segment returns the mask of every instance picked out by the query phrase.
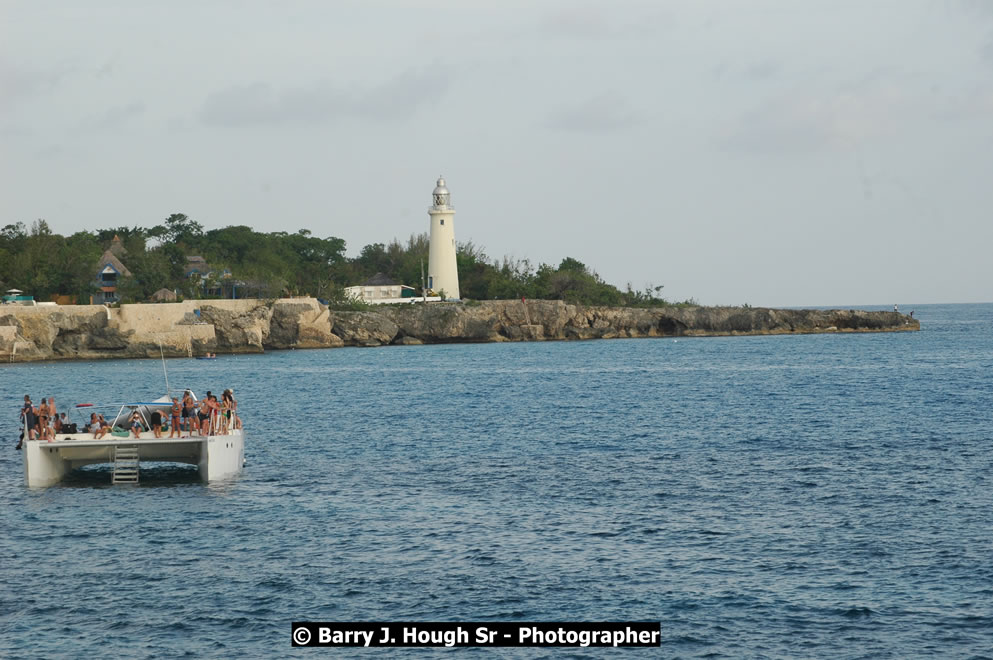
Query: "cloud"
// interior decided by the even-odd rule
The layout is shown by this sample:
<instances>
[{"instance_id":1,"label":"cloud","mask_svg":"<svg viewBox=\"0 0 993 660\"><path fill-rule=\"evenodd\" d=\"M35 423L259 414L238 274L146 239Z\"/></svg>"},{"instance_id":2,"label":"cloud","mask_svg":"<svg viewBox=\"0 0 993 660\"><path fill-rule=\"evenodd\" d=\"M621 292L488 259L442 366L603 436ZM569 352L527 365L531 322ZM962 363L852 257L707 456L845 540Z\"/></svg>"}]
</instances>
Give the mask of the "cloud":
<instances>
[{"instance_id":1,"label":"cloud","mask_svg":"<svg viewBox=\"0 0 993 660\"><path fill-rule=\"evenodd\" d=\"M588 40L593 39L607 39L657 35L660 30L671 25L672 17L668 13L658 10L648 12L641 10L632 11L625 8L622 3L612 3L607 10L601 6L575 6L563 8L544 14L537 27L541 35Z\"/></svg>"},{"instance_id":2,"label":"cloud","mask_svg":"<svg viewBox=\"0 0 993 660\"><path fill-rule=\"evenodd\" d=\"M124 105L114 106L99 115L82 120L82 128L89 131L111 131L118 130L131 121L143 115L146 109L145 104L141 102L134 102Z\"/></svg>"},{"instance_id":3,"label":"cloud","mask_svg":"<svg viewBox=\"0 0 993 660\"><path fill-rule=\"evenodd\" d=\"M970 16L988 19L993 19L993 4L988 0L959 0L958 5L964 10L966 14Z\"/></svg>"},{"instance_id":4,"label":"cloud","mask_svg":"<svg viewBox=\"0 0 993 660\"><path fill-rule=\"evenodd\" d=\"M23 98L47 92L55 88L65 80L73 72L67 68L34 69L22 68L12 66L8 63L0 62L0 105L0 109L8 110L17 102Z\"/></svg>"},{"instance_id":5,"label":"cloud","mask_svg":"<svg viewBox=\"0 0 993 660\"><path fill-rule=\"evenodd\" d=\"M380 85L364 87L360 85L342 87L326 82L318 82L311 85L278 90L263 82L235 86L210 94L206 99L199 113L200 120L209 125L224 126L238 126L293 123L318 124L345 117L371 118L384 121L399 120L411 115L421 106L434 102L446 92L452 80L448 70L435 68L429 71L406 71Z\"/></svg>"},{"instance_id":6,"label":"cloud","mask_svg":"<svg viewBox=\"0 0 993 660\"><path fill-rule=\"evenodd\" d=\"M626 100L614 94L605 93L589 99L580 105L558 111L546 120L545 125L550 128L587 133L602 133L620 130L636 124L641 121L630 108Z\"/></svg>"},{"instance_id":7,"label":"cloud","mask_svg":"<svg viewBox=\"0 0 993 660\"><path fill-rule=\"evenodd\" d=\"M770 60L754 63L744 68L743 73L744 77L749 80L756 81L768 80L777 76L780 72L781 68L779 64Z\"/></svg>"},{"instance_id":8,"label":"cloud","mask_svg":"<svg viewBox=\"0 0 993 660\"><path fill-rule=\"evenodd\" d=\"M988 118L993 115L993 85L976 87L940 97L934 101L930 109L930 117L934 119L957 123L977 119L988 123Z\"/></svg>"},{"instance_id":9,"label":"cloud","mask_svg":"<svg viewBox=\"0 0 993 660\"><path fill-rule=\"evenodd\" d=\"M912 93L907 86L889 82L876 71L857 82L840 86L834 90L797 92L773 97L743 113L726 132L722 140L723 146L732 150L778 152L799 152L850 146L871 138L895 133L908 119L922 116L921 109L931 101L919 93Z\"/></svg>"}]
</instances>

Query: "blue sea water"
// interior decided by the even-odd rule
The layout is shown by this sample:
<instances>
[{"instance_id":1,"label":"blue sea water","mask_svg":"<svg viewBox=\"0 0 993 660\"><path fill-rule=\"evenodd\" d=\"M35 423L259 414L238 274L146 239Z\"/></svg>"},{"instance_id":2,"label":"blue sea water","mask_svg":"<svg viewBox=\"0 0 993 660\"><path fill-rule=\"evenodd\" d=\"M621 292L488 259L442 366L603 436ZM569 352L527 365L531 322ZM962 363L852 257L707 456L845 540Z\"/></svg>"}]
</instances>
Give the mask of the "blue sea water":
<instances>
[{"instance_id":1,"label":"blue sea water","mask_svg":"<svg viewBox=\"0 0 993 660\"><path fill-rule=\"evenodd\" d=\"M232 482L203 485L190 467L143 465L141 486L111 486L107 467L80 470L56 488L26 489L16 439L16 412L23 394L56 397L60 404L145 399L163 391L162 363L154 360L0 365L0 494L0 657L304 657L317 651L290 647L291 620L604 621L661 620L664 657L993 658L993 305L917 306L920 333L616 340L287 351L206 361L167 360L170 384L197 390L235 388L248 434L246 470ZM499 655L601 657L627 652L610 650L500 649ZM462 649L458 654L489 655L486 649Z\"/></svg>"}]
</instances>

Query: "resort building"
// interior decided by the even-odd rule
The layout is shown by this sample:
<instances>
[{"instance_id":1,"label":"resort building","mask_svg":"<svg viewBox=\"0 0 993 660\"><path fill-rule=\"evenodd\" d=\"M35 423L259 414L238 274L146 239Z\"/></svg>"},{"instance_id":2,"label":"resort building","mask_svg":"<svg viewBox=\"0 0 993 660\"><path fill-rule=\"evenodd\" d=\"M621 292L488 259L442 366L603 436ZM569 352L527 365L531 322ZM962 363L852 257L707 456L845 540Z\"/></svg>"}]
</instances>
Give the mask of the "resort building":
<instances>
[{"instance_id":1,"label":"resort building","mask_svg":"<svg viewBox=\"0 0 993 660\"><path fill-rule=\"evenodd\" d=\"M119 259L127 253L119 236L115 235L110 246L101 257L98 263L95 283L98 289L92 298L92 304L109 304L119 301L118 288L121 278L133 276Z\"/></svg>"},{"instance_id":2,"label":"resort building","mask_svg":"<svg viewBox=\"0 0 993 660\"><path fill-rule=\"evenodd\" d=\"M416 293L414 287L403 285L395 282L385 274L380 272L359 285L346 287L345 292L348 297L372 304L395 303L409 303Z\"/></svg>"}]
</instances>

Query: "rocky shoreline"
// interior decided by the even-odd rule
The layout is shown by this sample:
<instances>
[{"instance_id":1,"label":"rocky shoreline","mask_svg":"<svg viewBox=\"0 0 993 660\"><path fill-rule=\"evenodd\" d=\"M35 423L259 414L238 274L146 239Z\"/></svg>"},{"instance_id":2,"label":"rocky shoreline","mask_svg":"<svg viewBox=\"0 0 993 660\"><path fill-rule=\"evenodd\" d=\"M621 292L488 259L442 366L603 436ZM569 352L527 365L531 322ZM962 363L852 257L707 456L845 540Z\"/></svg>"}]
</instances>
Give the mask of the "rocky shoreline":
<instances>
[{"instance_id":1,"label":"rocky shoreline","mask_svg":"<svg viewBox=\"0 0 993 660\"><path fill-rule=\"evenodd\" d=\"M161 351L170 358L208 353L249 353L281 349L410 344L702 336L915 331L920 329L919 321L897 312L849 310L791 310L743 307L666 307L653 309L588 307L556 301L487 301L475 303L438 303L384 306L361 312L332 311L311 297L274 300L208 300L177 303L122 305L119 309L100 306L0 306L0 359L2 363L47 360L158 357Z\"/></svg>"}]
</instances>

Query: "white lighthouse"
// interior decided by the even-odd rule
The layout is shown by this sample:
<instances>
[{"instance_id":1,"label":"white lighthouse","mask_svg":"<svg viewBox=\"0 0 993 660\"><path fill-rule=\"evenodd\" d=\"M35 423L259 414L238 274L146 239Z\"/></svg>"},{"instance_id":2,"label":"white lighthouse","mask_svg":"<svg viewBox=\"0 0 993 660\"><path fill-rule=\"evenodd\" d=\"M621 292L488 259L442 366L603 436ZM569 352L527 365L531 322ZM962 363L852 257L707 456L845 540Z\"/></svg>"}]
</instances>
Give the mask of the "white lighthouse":
<instances>
[{"instance_id":1,"label":"white lighthouse","mask_svg":"<svg viewBox=\"0 0 993 660\"><path fill-rule=\"evenodd\" d=\"M450 202L450 194L443 177L439 177L436 187L433 192L433 204L428 210L430 217L430 239L427 287L437 294L443 292L446 298L459 299L460 295L456 255L456 248L454 232L454 219L455 211Z\"/></svg>"}]
</instances>

